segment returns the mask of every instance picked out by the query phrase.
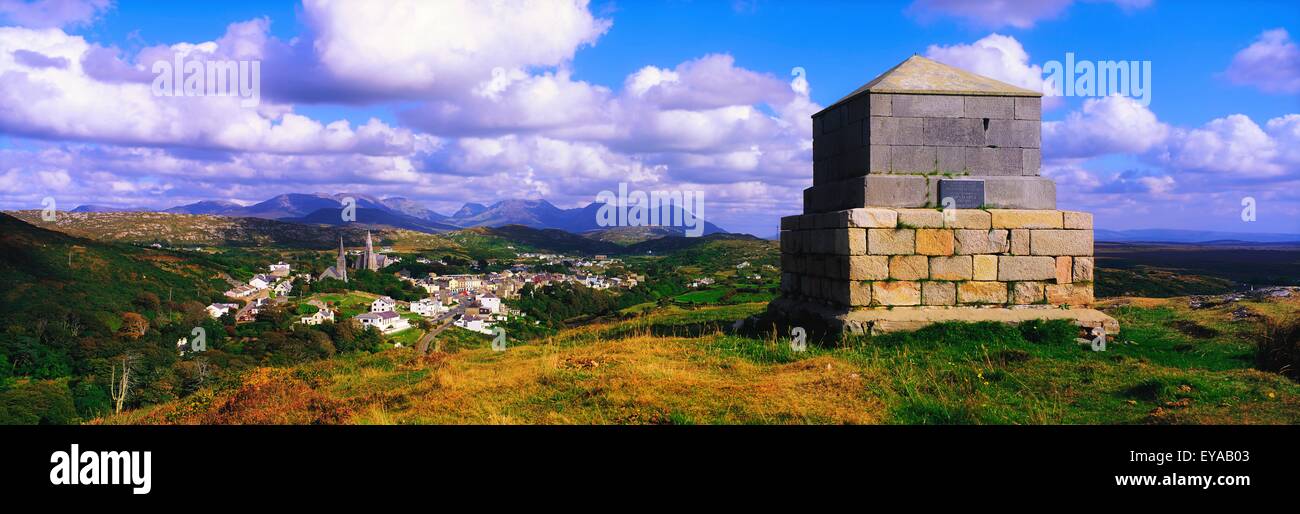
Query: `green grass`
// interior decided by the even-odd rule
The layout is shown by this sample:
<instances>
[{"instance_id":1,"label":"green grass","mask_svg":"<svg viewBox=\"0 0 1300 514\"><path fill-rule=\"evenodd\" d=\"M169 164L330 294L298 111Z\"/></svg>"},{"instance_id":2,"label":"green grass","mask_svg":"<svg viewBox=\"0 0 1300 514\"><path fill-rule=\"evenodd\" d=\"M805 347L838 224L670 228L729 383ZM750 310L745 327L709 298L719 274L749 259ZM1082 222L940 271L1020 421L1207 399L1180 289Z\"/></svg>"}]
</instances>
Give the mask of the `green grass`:
<instances>
[{"instance_id":1,"label":"green grass","mask_svg":"<svg viewBox=\"0 0 1300 514\"><path fill-rule=\"evenodd\" d=\"M729 291L729 289L723 288L708 289L695 291L680 295L674 298L677 303L697 304L717 304Z\"/></svg>"},{"instance_id":2,"label":"green grass","mask_svg":"<svg viewBox=\"0 0 1300 514\"><path fill-rule=\"evenodd\" d=\"M438 349L447 353L456 353L460 351L490 348L492 336L464 329L460 327L452 326L443 331L437 338ZM511 344L508 339L507 345Z\"/></svg>"},{"instance_id":3,"label":"green grass","mask_svg":"<svg viewBox=\"0 0 1300 514\"><path fill-rule=\"evenodd\" d=\"M308 299L314 299L322 301L338 310L339 317L342 319L347 319L370 310L370 305L373 301L373 295L366 295L352 292L350 293L322 293L314 295Z\"/></svg>"},{"instance_id":4,"label":"green grass","mask_svg":"<svg viewBox=\"0 0 1300 514\"><path fill-rule=\"evenodd\" d=\"M411 326L413 327L387 336L388 341L392 343L399 343L406 347L414 347L424 332L417 327Z\"/></svg>"}]
</instances>

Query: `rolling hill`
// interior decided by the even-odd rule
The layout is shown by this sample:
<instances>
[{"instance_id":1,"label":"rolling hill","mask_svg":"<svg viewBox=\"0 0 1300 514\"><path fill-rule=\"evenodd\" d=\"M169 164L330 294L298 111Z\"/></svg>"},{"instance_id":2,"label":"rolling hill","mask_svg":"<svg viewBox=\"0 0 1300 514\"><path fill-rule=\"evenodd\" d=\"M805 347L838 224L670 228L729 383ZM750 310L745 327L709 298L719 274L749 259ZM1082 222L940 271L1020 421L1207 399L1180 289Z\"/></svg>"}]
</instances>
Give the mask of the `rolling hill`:
<instances>
[{"instance_id":1,"label":"rolling hill","mask_svg":"<svg viewBox=\"0 0 1300 514\"><path fill-rule=\"evenodd\" d=\"M396 212L371 208L357 208L355 211L356 221L343 221L342 208L323 208L302 217L290 218L281 218L280 221L291 223L340 226L346 225L357 226L375 229L386 228L394 228L433 233L455 230L461 227L415 217Z\"/></svg>"},{"instance_id":2,"label":"rolling hill","mask_svg":"<svg viewBox=\"0 0 1300 514\"><path fill-rule=\"evenodd\" d=\"M68 310L69 306L110 324L141 292L150 292L161 298L179 301L190 299L205 300L218 297L228 285L214 277L219 270L201 260L177 257L169 252L86 239L34 226L12 216L0 212L0 316L10 321L25 319L45 319Z\"/></svg>"},{"instance_id":3,"label":"rolling hill","mask_svg":"<svg viewBox=\"0 0 1300 514\"><path fill-rule=\"evenodd\" d=\"M671 236L684 237L686 229L679 227L647 226L643 227L613 227L587 231L580 235L592 239L626 246L647 241Z\"/></svg>"},{"instance_id":4,"label":"rolling hill","mask_svg":"<svg viewBox=\"0 0 1300 514\"><path fill-rule=\"evenodd\" d=\"M340 235L348 246L362 246L367 226L330 226L295 223L257 218L141 212L82 213L60 213L52 223L42 220L40 211L9 211L8 214L33 225L78 237L96 240L146 245L155 243L171 247L206 246L257 247L261 246L324 249L337 248ZM406 248L441 248L448 244L435 235L413 230L383 228L374 232L376 236Z\"/></svg>"}]
</instances>

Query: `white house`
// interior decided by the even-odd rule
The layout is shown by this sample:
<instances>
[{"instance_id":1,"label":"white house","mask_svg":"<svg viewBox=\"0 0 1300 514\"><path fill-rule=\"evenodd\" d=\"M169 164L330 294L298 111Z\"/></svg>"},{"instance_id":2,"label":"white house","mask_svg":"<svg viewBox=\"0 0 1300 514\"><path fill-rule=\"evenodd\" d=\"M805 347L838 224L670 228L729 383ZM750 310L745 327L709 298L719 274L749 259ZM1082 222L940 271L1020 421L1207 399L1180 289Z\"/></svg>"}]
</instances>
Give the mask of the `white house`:
<instances>
[{"instance_id":1,"label":"white house","mask_svg":"<svg viewBox=\"0 0 1300 514\"><path fill-rule=\"evenodd\" d=\"M478 297L478 299L481 309L494 314L499 314L501 310L501 302L500 298L492 294L486 294Z\"/></svg>"},{"instance_id":2,"label":"white house","mask_svg":"<svg viewBox=\"0 0 1300 514\"><path fill-rule=\"evenodd\" d=\"M274 284L273 290L276 294L281 295L287 295L291 292L293 285L291 280L285 280Z\"/></svg>"},{"instance_id":3,"label":"white house","mask_svg":"<svg viewBox=\"0 0 1300 514\"><path fill-rule=\"evenodd\" d=\"M259 290L269 288L276 280L276 278L267 274L257 274L249 282L250 285Z\"/></svg>"},{"instance_id":4,"label":"white house","mask_svg":"<svg viewBox=\"0 0 1300 514\"><path fill-rule=\"evenodd\" d=\"M396 304L395 300L387 296L383 296L376 299L372 302L371 309L371 313L390 312L394 312Z\"/></svg>"},{"instance_id":5,"label":"white house","mask_svg":"<svg viewBox=\"0 0 1300 514\"><path fill-rule=\"evenodd\" d=\"M410 328L409 322L399 316L396 312L390 311L385 311L381 312L372 312L360 314L353 318L360 323L363 328L368 327L373 327L386 334L393 333Z\"/></svg>"},{"instance_id":6,"label":"white house","mask_svg":"<svg viewBox=\"0 0 1300 514\"><path fill-rule=\"evenodd\" d=\"M238 310L238 304L226 303L215 303L206 307L209 316L215 319L223 316L233 309L234 310Z\"/></svg>"},{"instance_id":7,"label":"white house","mask_svg":"<svg viewBox=\"0 0 1300 514\"><path fill-rule=\"evenodd\" d=\"M291 271L290 265L281 261L277 263L269 265L270 274L279 277L285 277L289 275Z\"/></svg>"},{"instance_id":8,"label":"white house","mask_svg":"<svg viewBox=\"0 0 1300 514\"><path fill-rule=\"evenodd\" d=\"M234 298L241 298L253 295L259 290L251 285L241 285L226 292L225 295Z\"/></svg>"},{"instance_id":9,"label":"white house","mask_svg":"<svg viewBox=\"0 0 1300 514\"><path fill-rule=\"evenodd\" d=\"M439 302L432 298L425 298L410 304L410 311L425 317L432 317L447 311L447 309Z\"/></svg>"},{"instance_id":10,"label":"white house","mask_svg":"<svg viewBox=\"0 0 1300 514\"><path fill-rule=\"evenodd\" d=\"M305 316L301 318L300 323L307 325L319 325L327 321L332 322L336 319L335 318L333 311L328 309L321 309L309 316Z\"/></svg>"},{"instance_id":11,"label":"white house","mask_svg":"<svg viewBox=\"0 0 1300 514\"><path fill-rule=\"evenodd\" d=\"M487 334L493 334L492 326L482 318L477 316L467 315L455 321L454 324L459 327L476 332Z\"/></svg>"}]
</instances>

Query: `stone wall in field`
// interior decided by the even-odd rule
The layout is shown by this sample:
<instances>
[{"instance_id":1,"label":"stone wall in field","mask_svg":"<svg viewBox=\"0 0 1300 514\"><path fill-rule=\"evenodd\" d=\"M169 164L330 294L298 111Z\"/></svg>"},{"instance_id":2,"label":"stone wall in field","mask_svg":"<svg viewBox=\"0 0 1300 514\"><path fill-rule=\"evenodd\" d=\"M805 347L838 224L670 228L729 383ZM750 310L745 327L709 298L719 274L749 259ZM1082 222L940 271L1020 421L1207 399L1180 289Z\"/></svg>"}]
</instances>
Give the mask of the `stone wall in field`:
<instances>
[{"instance_id":1,"label":"stone wall in field","mask_svg":"<svg viewBox=\"0 0 1300 514\"><path fill-rule=\"evenodd\" d=\"M830 212L788 216L781 221L782 292L785 297L840 307L1061 305L1084 306L1093 303L1093 230L1091 213L1054 210L972 209L949 210L900 208L857 208Z\"/></svg>"}]
</instances>

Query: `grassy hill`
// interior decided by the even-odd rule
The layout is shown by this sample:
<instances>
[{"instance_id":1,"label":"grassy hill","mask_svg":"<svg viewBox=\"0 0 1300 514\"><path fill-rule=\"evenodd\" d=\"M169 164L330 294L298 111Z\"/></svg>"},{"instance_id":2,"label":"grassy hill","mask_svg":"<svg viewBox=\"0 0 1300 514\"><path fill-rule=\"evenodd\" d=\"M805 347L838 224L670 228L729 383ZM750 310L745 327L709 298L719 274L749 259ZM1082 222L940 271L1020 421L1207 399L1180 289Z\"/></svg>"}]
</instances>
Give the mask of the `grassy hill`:
<instances>
[{"instance_id":1,"label":"grassy hill","mask_svg":"<svg viewBox=\"0 0 1300 514\"><path fill-rule=\"evenodd\" d=\"M187 246L270 247L328 249L337 247L341 235L349 247L364 245L365 225L341 227L293 223L259 218L180 214L152 212L60 212L53 223L42 220L40 210L11 211L7 213L33 225L79 237L97 240L138 244L160 244L173 247ZM375 235L389 244L405 249L442 249L451 245L437 235L402 229L373 230Z\"/></svg>"},{"instance_id":2,"label":"grassy hill","mask_svg":"<svg viewBox=\"0 0 1300 514\"><path fill-rule=\"evenodd\" d=\"M659 263L665 266L689 268L706 272L727 271L734 271L736 266L746 261L756 269L764 265L779 267L779 243L746 235L716 234L697 238L674 238L682 241L669 241L659 240L636 244L631 247L637 249L648 247L652 243L660 242L654 253L665 256Z\"/></svg>"},{"instance_id":3,"label":"grassy hill","mask_svg":"<svg viewBox=\"0 0 1300 514\"><path fill-rule=\"evenodd\" d=\"M170 252L88 240L33 226L19 219L0 213L0 319L9 322L16 320L43 319L74 307L82 313L115 325L120 312L133 308L130 303L142 293L151 293L164 300L170 298L177 302L189 299L205 300L217 297L230 286L216 276L223 270L209 262L191 257L180 257Z\"/></svg>"},{"instance_id":4,"label":"grassy hill","mask_svg":"<svg viewBox=\"0 0 1300 514\"><path fill-rule=\"evenodd\" d=\"M447 236L465 246L479 246L485 248L498 248L505 252L507 246L514 246L513 250L507 251L512 258L516 251L538 251L585 255L618 253L623 249L619 246L611 243L586 238L579 235L555 229L540 229L519 225L508 225L499 227L479 227L462 230Z\"/></svg>"},{"instance_id":5,"label":"grassy hill","mask_svg":"<svg viewBox=\"0 0 1300 514\"><path fill-rule=\"evenodd\" d=\"M471 228L436 234L412 230L387 228L378 229L361 224L338 226L281 221L258 218L147 212L61 212L53 223L42 220L40 211L26 210L7 213L30 224L71 235L96 240L148 245L156 243L172 247L197 246L304 248L327 250L337 247L340 235L349 247L362 246L366 230L371 230L381 243L401 251L439 251L475 259L513 257L516 252L535 251L583 255L667 253L697 247L721 240L759 240L748 235L716 234L695 238L671 236L625 245L554 229L540 229L517 225Z\"/></svg>"},{"instance_id":6,"label":"grassy hill","mask_svg":"<svg viewBox=\"0 0 1300 514\"><path fill-rule=\"evenodd\" d=\"M1127 300L1103 306L1124 324L1124 334L1103 353L1075 343L1075 328L1064 324L944 324L914 332L851 340L840 346L792 352L785 338L757 339L726 334L722 327L763 308L758 304L692 309L666 308L630 320L579 327L536 341L512 342L505 352L493 352L485 343L420 357L408 348L368 355L354 355L287 368L261 368L248 372L239 382L201 392L188 399L97 421L101 423L514 423L683 424L706 423L905 423L1039 424L1050 423L1300 423L1300 385L1276 374L1251 369L1256 320L1233 321L1230 307L1190 310L1185 300ZM1294 298L1246 305L1262 315L1283 315L1300 307Z\"/></svg>"},{"instance_id":7,"label":"grassy hill","mask_svg":"<svg viewBox=\"0 0 1300 514\"><path fill-rule=\"evenodd\" d=\"M679 227L647 226L629 226L625 227L613 227L583 232L582 236L592 239L625 246L650 240L671 236L683 237L684 229Z\"/></svg>"}]
</instances>

